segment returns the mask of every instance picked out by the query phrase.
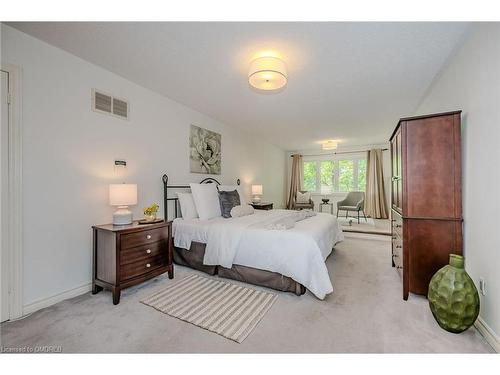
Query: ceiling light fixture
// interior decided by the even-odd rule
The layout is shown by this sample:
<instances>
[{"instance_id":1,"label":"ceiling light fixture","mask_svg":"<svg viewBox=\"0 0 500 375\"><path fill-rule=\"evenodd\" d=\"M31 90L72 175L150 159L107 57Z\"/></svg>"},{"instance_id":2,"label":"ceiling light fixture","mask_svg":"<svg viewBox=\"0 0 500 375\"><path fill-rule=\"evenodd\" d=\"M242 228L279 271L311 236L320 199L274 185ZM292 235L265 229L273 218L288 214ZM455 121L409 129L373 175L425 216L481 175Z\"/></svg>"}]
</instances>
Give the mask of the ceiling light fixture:
<instances>
[{"instance_id":1,"label":"ceiling light fixture","mask_svg":"<svg viewBox=\"0 0 500 375\"><path fill-rule=\"evenodd\" d=\"M251 62L248 77L249 84L258 90L271 91L278 90L284 87L287 83L287 73L284 61L276 57L266 56L255 59Z\"/></svg>"},{"instance_id":2,"label":"ceiling light fixture","mask_svg":"<svg viewBox=\"0 0 500 375\"><path fill-rule=\"evenodd\" d=\"M338 143L336 141L332 140L329 140L322 143L322 149L325 150L333 150L337 148Z\"/></svg>"}]
</instances>

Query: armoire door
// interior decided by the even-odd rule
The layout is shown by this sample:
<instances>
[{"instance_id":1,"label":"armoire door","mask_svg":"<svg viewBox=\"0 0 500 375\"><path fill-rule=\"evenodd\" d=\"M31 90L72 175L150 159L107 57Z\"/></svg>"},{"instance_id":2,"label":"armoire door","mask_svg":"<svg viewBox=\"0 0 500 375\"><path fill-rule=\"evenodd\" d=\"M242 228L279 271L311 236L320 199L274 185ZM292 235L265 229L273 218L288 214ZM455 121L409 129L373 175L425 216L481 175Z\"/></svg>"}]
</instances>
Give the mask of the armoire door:
<instances>
[{"instance_id":1,"label":"armoire door","mask_svg":"<svg viewBox=\"0 0 500 375\"><path fill-rule=\"evenodd\" d=\"M403 199L402 182L402 143L401 128L399 128L393 137L391 141L392 172L391 187L392 204L392 208L396 210L400 213L402 213L402 203Z\"/></svg>"},{"instance_id":2,"label":"armoire door","mask_svg":"<svg viewBox=\"0 0 500 375\"><path fill-rule=\"evenodd\" d=\"M391 206L393 209L396 208L397 202L397 183L396 179L397 173L397 149L396 138L394 137L391 141Z\"/></svg>"},{"instance_id":3,"label":"armoire door","mask_svg":"<svg viewBox=\"0 0 500 375\"><path fill-rule=\"evenodd\" d=\"M402 167L403 167L402 156L402 128L401 126L396 136L397 152L397 178L396 182L397 194L397 207L402 214L403 202L403 182L402 178L403 174Z\"/></svg>"},{"instance_id":4,"label":"armoire door","mask_svg":"<svg viewBox=\"0 0 500 375\"><path fill-rule=\"evenodd\" d=\"M407 160L407 192L406 201L407 209L406 216L411 217L446 219L462 219L460 149L460 113L446 116L438 116L412 120L406 124L405 130L409 144L405 148L405 153Z\"/></svg>"}]
</instances>

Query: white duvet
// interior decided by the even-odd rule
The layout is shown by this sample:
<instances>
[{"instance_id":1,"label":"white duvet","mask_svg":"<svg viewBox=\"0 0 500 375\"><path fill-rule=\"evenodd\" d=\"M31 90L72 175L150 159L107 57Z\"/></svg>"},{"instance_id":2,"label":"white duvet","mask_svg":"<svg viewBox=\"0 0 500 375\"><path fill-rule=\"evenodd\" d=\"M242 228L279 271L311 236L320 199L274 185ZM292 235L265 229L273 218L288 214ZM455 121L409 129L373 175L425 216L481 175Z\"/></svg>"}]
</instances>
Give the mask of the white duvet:
<instances>
[{"instance_id":1,"label":"white duvet","mask_svg":"<svg viewBox=\"0 0 500 375\"><path fill-rule=\"evenodd\" d=\"M279 273L289 277L303 285L321 300L333 290L325 261L335 244L343 239L343 234L335 217L329 214L319 213L315 216L296 222L293 228L285 230L268 230L269 224L290 216L292 212L288 210L271 210L269 211L257 211L253 214L243 217L226 219L220 218L209 220L190 220L176 219L173 226L174 244L178 247L189 249L192 241L200 242L206 244L204 264L211 265L220 265L227 268L231 268L233 264L241 265Z\"/></svg>"}]
</instances>

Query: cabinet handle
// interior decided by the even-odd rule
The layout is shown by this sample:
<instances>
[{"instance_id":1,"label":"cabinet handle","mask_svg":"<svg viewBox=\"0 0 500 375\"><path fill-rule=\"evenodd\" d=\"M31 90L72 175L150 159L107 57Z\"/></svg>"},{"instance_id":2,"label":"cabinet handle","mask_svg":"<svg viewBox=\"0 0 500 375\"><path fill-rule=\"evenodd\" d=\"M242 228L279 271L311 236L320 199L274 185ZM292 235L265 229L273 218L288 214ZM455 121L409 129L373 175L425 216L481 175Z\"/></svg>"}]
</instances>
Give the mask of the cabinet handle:
<instances>
[{"instance_id":1,"label":"cabinet handle","mask_svg":"<svg viewBox=\"0 0 500 375\"><path fill-rule=\"evenodd\" d=\"M394 254L393 253L393 258L398 258L399 256L400 255Z\"/></svg>"},{"instance_id":2,"label":"cabinet handle","mask_svg":"<svg viewBox=\"0 0 500 375\"><path fill-rule=\"evenodd\" d=\"M148 248L146 251L147 254L150 254L151 252L150 248L149 250Z\"/></svg>"},{"instance_id":3,"label":"cabinet handle","mask_svg":"<svg viewBox=\"0 0 500 375\"><path fill-rule=\"evenodd\" d=\"M151 239L151 235L149 233L146 237L146 239L149 239L147 240Z\"/></svg>"},{"instance_id":4,"label":"cabinet handle","mask_svg":"<svg viewBox=\"0 0 500 375\"><path fill-rule=\"evenodd\" d=\"M398 269L402 269L404 267L400 266L395 267Z\"/></svg>"},{"instance_id":5,"label":"cabinet handle","mask_svg":"<svg viewBox=\"0 0 500 375\"><path fill-rule=\"evenodd\" d=\"M402 248L402 246L400 245L396 245L396 248Z\"/></svg>"},{"instance_id":6,"label":"cabinet handle","mask_svg":"<svg viewBox=\"0 0 500 375\"><path fill-rule=\"evenodd\" d=\"M151 266L148 262L146 265L147 268L150 268Z\"/></svg>"},{"instance_id":7,"label":"cabinet handle","mask_svg":"<svg viewBox=\"0 0 500 375\"><path fill-rule=\"evenodd\" d=\"M403 226L400 224L396 224L395 228L396 226L396 228L400 228Z\"/></svg>"}]
</instances>

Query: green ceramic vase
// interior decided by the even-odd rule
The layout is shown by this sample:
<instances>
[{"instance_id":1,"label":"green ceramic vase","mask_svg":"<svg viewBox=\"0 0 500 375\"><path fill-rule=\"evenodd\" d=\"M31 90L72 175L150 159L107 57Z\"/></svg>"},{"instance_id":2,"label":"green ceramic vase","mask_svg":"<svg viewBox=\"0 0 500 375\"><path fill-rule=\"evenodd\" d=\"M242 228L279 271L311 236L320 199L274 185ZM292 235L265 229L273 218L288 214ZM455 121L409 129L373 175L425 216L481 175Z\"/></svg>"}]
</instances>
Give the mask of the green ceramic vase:
<instances>
[{"instance_id":1,"label":"green ceramic vase","mask_svg":"<svg viewBox=\"0 0 500 375\"><path fill-rule=\"evenodd\" d=\"M464 268L464 259L461 255L450 254L449 264L437 271L430 281L428 292L428 299L431 310L435 319L442 328L450 332L457 333L463 332L472 326L478 316L480 308L480 304L478 292L472 280Z\"/></svg>"}]
</instances>

